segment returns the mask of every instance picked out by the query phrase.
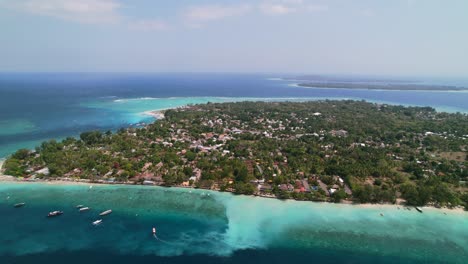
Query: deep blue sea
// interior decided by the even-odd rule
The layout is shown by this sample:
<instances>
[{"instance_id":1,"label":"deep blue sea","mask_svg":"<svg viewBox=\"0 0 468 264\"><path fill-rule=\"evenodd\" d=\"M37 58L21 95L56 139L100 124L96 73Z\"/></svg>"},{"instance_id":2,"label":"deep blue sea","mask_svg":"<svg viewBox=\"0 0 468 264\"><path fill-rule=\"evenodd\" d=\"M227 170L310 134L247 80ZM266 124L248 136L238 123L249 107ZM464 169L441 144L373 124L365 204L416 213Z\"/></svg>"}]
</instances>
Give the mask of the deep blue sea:
<instances>
[{"instance_id":1,"label":"deep blue sea","mask_svg":"<svg viewBox=\"0 0 468 264\"><path fill-rule=\"evenodd\" d=\"M284 81L278 77L293 77L275 74L166 74L78 73L0 73L0 159L20 148L32 148L44 140L78 135L84 131L96 129L111 130L144 122L152 122L153 118L144 114L145 111L163 109L194 103L219 102L250 100L283 100L296 101L334 99L351 99L393 104L431 106L441 111L456 112L468 112L468 92L412 91L386 91L346 89L325 89L297 87L298 80ZM421 83L468 86L468 80L414 79Z\"/></svg>"},{"instance_id":2,"label":"deep blue sea","mask_svg":"<svg viewBox=\"0 0 468 264\"><path fill-rule=\"evenodd\" d=\"M426 209L423 214L392 206L363 207L274 200L196 190L168 189L137 186L63 186L39 184L0 183L0 264L21 263L205 263L457 263L468 263L468 213ZM2 73L0 77L0 159L20 148L33 148L43 140L73 136L88 130L111 130L155 121L144 112L198 103L252 100L273 101L299 101L333 99L351 99L393 104L431 106L440 111L457 112L468 112L468 92L429 91L381 91L361 89L326 89L297 87L298 81L280 79L280 74L185 74L33 73L10 74ZM415 79L422 83L468 86L468 81ZM90 224L99 217L97 213L107 209L115 210L112 214L105 217L102 226L95 227ZM65 215L49 220L44 216L51 210L63 210ZM78 203L91 207L89 212L79 213L75 207ZM158 239L152 237L150 232L153 225L158 228ZM27 202L24 208L13 208L14 203Z\"/></svg>"}]
</instances>

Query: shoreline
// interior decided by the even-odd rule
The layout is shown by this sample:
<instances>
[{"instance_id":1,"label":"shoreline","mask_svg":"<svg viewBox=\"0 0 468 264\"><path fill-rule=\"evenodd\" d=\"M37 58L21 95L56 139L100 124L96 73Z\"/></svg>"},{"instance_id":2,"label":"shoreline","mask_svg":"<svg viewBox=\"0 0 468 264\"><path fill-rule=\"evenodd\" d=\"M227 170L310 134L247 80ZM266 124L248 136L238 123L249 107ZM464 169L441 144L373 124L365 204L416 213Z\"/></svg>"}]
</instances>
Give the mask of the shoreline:
<instances>
[{"instance_id":1,"label":"shoreline","mask_svg":"<svg viewBox=\"0 0 468 264\"><path fill-rule=\"evenodd\" d=\"M143 112L141 113L144 115L153 117L156 120L164 119L165 118L164 113L165 110L167 110L169 109L165 109L163 110L151 110Z\"/></svg>"},{"instance_id":2,"label":"shoreline","mask_svg":"<svg viewBox=\"0 0 468 264\"><path fill-rule=\"evenodd\" d=\"M441 92L462 93L468 93L468 89L463 89L457 90L453 89L449 90L432 90L428 89L424 90L412 89L395 89L373 88L366 88L334 87L323 87L307 86L303 85L300 83L292 83L287 85L291 87L302 88L314 89L333 90L344 90L365 91L377 91L386 92L390 91L409 92Z\"/></svg>"},{"instance_id":3,"label":"shoreline","mask_svg":"<svg viewBox=\"0 0 468 264\"><path fill-rule=\"evenodd\" d=\"M231 193L234 195L238 195L228 190L222 191L218 189L211 189L197 188L190 186L185 186L175 185L171 186L159 185L148 185L129 181L125 182L110 182L102 180L99 182L93 182L87 179L61 179L45 180L35 179L31 180L23 179L19 179L13 176L3 174L3 166L6 159L0 158L0 184L3 182L21 184L32 183L36 183L52 185L91 185L89 184L108 186L117 185L140 186L173 188L188 189L197 189L223 193ZM415 206L407 205L397 199L396 204L385 203L381 204L365 203L366 204L359 203L349 200L343 200L337 204L344 204L362 207L369 207L373 208L385 206L409 208L414 209ZM256 193L252 195L241 195L244 196L259 197L261 198L274 199L282 201L291 201L304 202L321 203L334 204L334 202L327 200L305 200L285 199L281 199L272 194L264 194ZM153 117L155 122L164 118L165 111L172 109L186 109L192 107L187 105L185 106L171 107L163 109L150 110L140 113ZM439 207L432 205L419 206L428 209L428 208L448 211L453 212L468 212L463 207L459 206L453 208L443 207Z\"/></svg>"},{"instance_id":4,"label":"shoreline","mask_svg":"<svg viewBox=\"0 0 468 264\"><path fill-rule=\"evenodd\" d=\"M300 83L295 82L294 85L295 87L310 88L335 89L367 90L388 91L412 91L435 92L468 92L468 89L465 87L449 86L429 85L392 85L372 84L344 83L323 83L319 82L305 83L304 82Z\"/></svg>"},{"instance_id":5,"label":"shoreline","mask_svg":"<svg viewBox=\"0 0 468 264\"><path fill-rule=\"evenodd\" d=\"M214 103L245 102L265 102L269 103L276 102L318 102L330 100L343 101L343 100L358 101L363 100L370 103L409 107L430 107L435 109L439 113L455 113L459 112L464 114L468 114L468 110L456 107L446 106L440 106L423 104L395 102L391 101L377 100L366 98L348 96L344 97L325 96L287 97L235 97L215 96L211 97L194 96L190 97L168 97L171 98L207 98L220 99L221 101ZM30 148L31 150L42 142L51 139L46 137L27 141L12 142L2 146L8 149L5 153L0 154L0 160L8 158L13 153L20 148ZM168 110L188 107L192 103L188 103L183 105L164 108L158 108L140 112L127 112L132 115L149 116L155 119L152 121L160 120L163 116L164 111ZM136 122L128 122L121 127L126 128L130 128L136 125L140 125L146 121L141 120ZM316 89L328 89L326 88L319 88L299 86L299 83L288 83L287 86L299 88ZM334 89L359 90L368 91L368 89L331 88ZM71 135L70 134L54 137L63 139ZM140 100L140 98L128 98L126 99L117 99L120 100ZM374 91L391 91L389 90L371 90ZM436 92L452 92L450 91L433 91ZM195 105L206 103L193 103ZM455 93L463 91L451 91ZM107 131L104 128L102 132ZM78 137L78 135L74 135L73 137ZM20 146L15 146L19 144L23 144ZM156 99L163 99L161 98L153 98ZM464 91L468 93L468 90Z\"/></svg>"},{"instance_id":6,"label":"shoreline","mask_svg":"<svg viewBox=\"0 0 468 264\"><path fill-rule=\"evenodd\" d=\"M402 204L401 203L393 204L386 203L380 204L364 203L366 204L359 203L355 203L351 201L344 201L336 203L325 201L306 201L290 199L281 199L272 196L258 195L239 195L232 193L234 192L199 188L178 186L171 186L149 185L130 183L122 183L118 182L114 183L109 183L93 182L84 179L80 181L70 180L49 180L21 181L12 176L4 175L1 172L1 165L0 167L0 186L2 183L19 184L42 184L56 186L92 186L96 185L107 186L140 186L166 188L173 188L182 190L185 189L201 190L219 193L229 193L235 196L241 196L264 199L274 199L280 201L312 203L330 205L340 205L351 206L356 208L377 209L396 208L399 210L416 210L414 206ZM457 214L463 214L468 213L463 207L458 206L453 208L443 207L439 207L424 205L426 206L419 206L423 211L428 210L436 210L446 214L446 213Z\"/></svg>"}]
</instances>

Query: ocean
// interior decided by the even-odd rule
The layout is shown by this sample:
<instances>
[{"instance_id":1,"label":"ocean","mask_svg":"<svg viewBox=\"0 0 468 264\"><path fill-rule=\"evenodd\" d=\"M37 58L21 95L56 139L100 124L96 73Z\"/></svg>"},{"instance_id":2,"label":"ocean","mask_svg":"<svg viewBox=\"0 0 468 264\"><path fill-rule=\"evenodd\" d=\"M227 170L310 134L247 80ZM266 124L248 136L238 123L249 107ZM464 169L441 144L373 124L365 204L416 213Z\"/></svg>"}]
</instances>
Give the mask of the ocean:
<instances>
[{"instance_id":1,"label":"ocean","mask_svg":"<svg viewBox=\"0 0 468 264\"><path fill-rule=\"evenodd\" d=\"M138 186L66 185L0 183L0 263L162 263L404 263L465 263L468 258L468 213L425 209L423 213L394 206L365 206L289 201L241 196L200 190ZM430 91L380 91L360 89L324 89L297 87L298 81L278 79L278 74L193 74L29 73L13 74L1 73L0 78L0 159L20 148L33 148L44 140L77 136L84 131L99 129L103 131L141 125L155 120L146 111L164 109L199 103L245 101L299 101L337 99L365 100L380 103L433 107L440 111L468 113L468 92ZM468 86L468 82L461 80L424 80L425 83ZM101 226L93 226L91 222L99 219L98 213L112 208L113 214L104 217ZM64 210L64 215L50 219L44 216L51 210ZM75 207L78 203L91 207L91 211L79 213ZM27 202L23 208L13 208L14 203ZM151 227L157 227L157 238L151 235Z\"/></svg>"},{"instance_id":2,"label":"ocean","mask_svg":"<svg viewBox=\"0 0 468 264\"><path fill-rule=\"evenodd\" d=\"M322 263L465 263L468 258L468 213L425 208L423 213L394 206L365 206L289 201L236 195L203 190L141 186L57 185L30 183L1 183L0 188L0 252L0 263L84 263L110 262L115 263L297 263L305 262ZM64 215L47 219L46 214L53 210L63 210ZM75 207L80 204L90 207L89 211L81 212ZM102 217L97 214L111 208L112 214ZM23 208L13 208L14 203L27 202ZM98 219L104 219L101 225L93 227L92 222ZM152 236L152 227L157 228L156 237Z\"/></svg>"},{"instance_id":3,"label":"ocean","mask_svg":"<svg viewBox=\"0 0 468 264\"><path fill-rule=\"evenodd\" d=\"M163 109L199 103L214 102L227 102L248 100L275 101L300 101L334 99L340 100L344 99L363 100L382 103L433 107L440 111L468 113L468 91L381 91L361 89L325 89L297 87L299 81L278 79L279 75L267 74L161 74L73 73L0 73L0 158L8 155L20 148L33 148L45 140L56 138L60 139L70 136L78 136L81 132L98 129L103 131L116 129L154 121L152 117L144 114L145 111ZM468 80L424 80L420 79L420 83L455 85L468 87Z\"/></svg>"}]
</instances>

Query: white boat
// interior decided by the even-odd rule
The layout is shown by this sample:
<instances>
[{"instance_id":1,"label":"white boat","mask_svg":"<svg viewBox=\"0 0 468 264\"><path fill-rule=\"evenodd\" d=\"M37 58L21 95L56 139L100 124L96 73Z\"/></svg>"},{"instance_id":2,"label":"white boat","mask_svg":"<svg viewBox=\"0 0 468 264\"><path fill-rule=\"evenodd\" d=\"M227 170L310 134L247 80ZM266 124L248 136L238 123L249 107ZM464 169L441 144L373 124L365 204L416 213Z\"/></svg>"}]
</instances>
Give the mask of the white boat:
<instances>
[{"instance_id":1,"label":"white boat","mask_svg":"<svg viewBox=\"0 0 468 264\"><path fill-rule=\"evenodd\" d=\"M48 217L53 217L58 216L63 214L63 211L51 211L53 212L49 212L47 216Z\"/></svg>"},{"instance_id":2,"label":"white boat","mask_svg":"<svg viewBox=\"0 0 468 264\"><path fill-rule=\"evenodd\" d=\"M107 210L99 214L100 216L104 216L112 213L112 210Z\"/></svg>"},{"instance_id":3,"label":"white boat","mask_svg":"<svg viewBox=\"0 0 468 264\"><path fill-rule=\"evenodd\" d=\"M77 205L76 208L79 208L77 209L84 207L84 205Z\"/></svg>"},{"instance_id":4,"label":"white boat","mask_svg":"<svg viewBox=\"0 0 468 264\"><path fill-rule=\"evenodd\" d=\"M101 224L103 220L102 219L98 219L100 220L97 220L93 222L91 223L96 226Z\"/></svg>"},{"instance_id":5,"label":"white boat","mask_svg":"<svg viewBox=\"0 0 468 264\"><path fill-rule=\"evenodd\" d=\"M25 205L24 201L23 203L18 203L13 206L16 208L23 207Z\"/></svg>"},{"instance_id":6,"label":"white boat","mask_svg":"<svg viewBox=\"0 0 468 264\"><path fill-rule=\"evenodd\" d=\"M417 207L415 207L416 210L421 213L423 212L421 208Z\"/></svg>"},{"instance_id":7,"label":"white boat","mask_svg":"<svg viewBox=\"0 0 468 264\"><path fill-rule=\"evenodd\" d=\"M91 209L88 207L83 207L78 210L81 212L86 211Z\"/></svg>"}]
</instances>

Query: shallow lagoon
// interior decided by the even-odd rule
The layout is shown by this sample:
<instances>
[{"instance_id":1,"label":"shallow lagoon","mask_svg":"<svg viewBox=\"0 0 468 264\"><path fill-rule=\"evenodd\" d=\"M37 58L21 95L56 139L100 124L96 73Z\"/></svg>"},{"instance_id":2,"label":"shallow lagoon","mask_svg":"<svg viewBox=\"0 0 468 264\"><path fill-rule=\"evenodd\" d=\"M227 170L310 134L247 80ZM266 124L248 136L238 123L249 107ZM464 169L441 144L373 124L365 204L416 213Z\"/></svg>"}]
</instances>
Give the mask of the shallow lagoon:
<instances>
[{"instance_id":1,"label":"shallow lagoon","mask_svg":"<svg viewBox=\"0 0 468 264\"><path fill-rule=\"evenodd\" d=\"M61 256L65 257L80 256L69 261L97 260L104 252L108 259L120 263L125 259L145 263L161 260L165 263L181 263L185 261L202 261L208 263L235 263L239 262L254 263L262 262L277 263L288 260L301 261L313 259L318 263L331 263L339 261L347 263L364 263L387 262L422 263L433 262L464 263L468 257L468 213L425 208L423 213L394 206L357 206L337 204L288 201L245 196L201 190L137 186L67 185L11 183L0 183L0 215L9 217L0 217L0 259L21 263L48 257ZM51 210L64 210L64 215L51 219L44 216ZM90 211L80 213L75 207L78 203L91 207ZM98 217L98 213L108 209L114 210L110 216ZM152 226L157 227L159 240L151 236ZM96 227L90 223L99 218L103 218L103 223ZM13 208L14 203L27 202L23 208Z\"/></svg>"}]
</instances>

